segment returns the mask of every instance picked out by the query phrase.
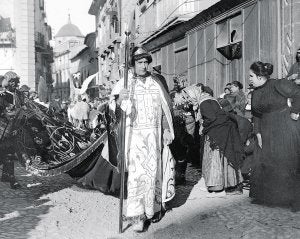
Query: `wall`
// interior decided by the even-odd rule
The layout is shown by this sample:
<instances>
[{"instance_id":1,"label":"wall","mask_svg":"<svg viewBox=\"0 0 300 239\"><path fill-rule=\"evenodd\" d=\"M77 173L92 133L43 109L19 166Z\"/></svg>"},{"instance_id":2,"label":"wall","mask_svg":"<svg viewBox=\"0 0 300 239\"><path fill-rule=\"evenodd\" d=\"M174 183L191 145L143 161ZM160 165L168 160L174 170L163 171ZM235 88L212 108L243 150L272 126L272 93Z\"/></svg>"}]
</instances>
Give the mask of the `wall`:
<instances>
[{"instance_id":1,"label":"wall","mask_svg":"<svg viewBox=\"0 0 300 239\"><path fill-rule=\"evenodd\" d=\"M211 87L217 95L223 92L226 83L235 80L240 80L247 88L248 82L248 69L253 62L259 60L272 63L274 66L274 72L273 77L281 77L280 44L281 44L280 17L278 10L280 7L280 1L274 0L266 1L259 1L249 5L245 5L241 8L232 9L231 11L197 28L187 33L189 58L188 64L188 75L191 83L201 82ZM217 49L222 33L220 26L221 22L239 12L242 19L241 21L242 59L227 60Z\"/></svg>"},{"instance_id":2,"label":"wall","mask_svg":"<svg viewBox=\"0 0 300 239\"><path fill-rule=\"evenodd\" d=\"M17 74L19 74L21 78L20 81L20 85L25 84L29 86L30 88L35 89L35 56L34 33L34 0L14 0L15 17L16 29L16 42L17 52L15 60L15 67Z\"/></svg>"},{"instance_id":3,"label":"wall","mask_svg":"<svg viewBox=\"0 0 300 239\"><path fill-rule=\"evenodd\" d=\"M20 82L21 85L25 84L34 89L35 87L35 60L34 37L34 0L0 0L0 15L4 17L11 17L12 26L15 30L16 38L16 45L3 48L1 46L0 51L1 58L0 63L0 74L3 74L10 70L15 71L21 77Z\"/></svg>"},{"instance_id":4,"label":"wall","mask_svg":"<svg viewBox=\"0 0 300 239\"><path fill-rule=\"evenodd\" d=\"M14 71L15 69L15 61L16 49L14 44L15 40L14 38L14 41L9 40L9 35L13 34L13 32L11 31L6 31L9 29L0 29L0 75L4 75L6 72L11 70ZM12 28L15 29L14 9L14 5L12 1L10 0L2 0L4 1L0 1L0 17L3 18L9 18L10 23Z\"/></svg>"},{"instance_id":5,"label":"wall","mask_svg":"<svg viewBox=\"0 0 300 239\"><path fill-rule=\"evenodd\" d=\"M282 52L282 57L281 55L282 65L282 74L284 77L287 73L290 67L295 61L295 53L300 46L300 13L299 15L300 9L300 0L286 0L281 2L282 12L281 10L282 18L282 36L281 34L282 42L281 46Z\"/></svg>"}]
</instances>

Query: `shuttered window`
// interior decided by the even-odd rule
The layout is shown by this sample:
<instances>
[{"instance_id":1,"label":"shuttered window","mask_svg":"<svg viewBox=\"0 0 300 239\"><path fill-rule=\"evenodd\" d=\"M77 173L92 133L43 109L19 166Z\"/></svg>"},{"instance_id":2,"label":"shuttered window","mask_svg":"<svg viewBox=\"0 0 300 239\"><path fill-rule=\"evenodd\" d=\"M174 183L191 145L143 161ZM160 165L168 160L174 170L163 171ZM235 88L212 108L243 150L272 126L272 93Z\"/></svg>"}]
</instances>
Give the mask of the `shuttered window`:
<instances>
[{"instance_id":1,"label":"shuttered window","mask_svg":"<svg viewBox=\"0 0 300 239\"><path fill-rule=\"evenodd\" d=\"M175 74L187 74L188 66L188 52L186 47L185 49L178 51L175 52Z\"/></svg>"}]
</instances>

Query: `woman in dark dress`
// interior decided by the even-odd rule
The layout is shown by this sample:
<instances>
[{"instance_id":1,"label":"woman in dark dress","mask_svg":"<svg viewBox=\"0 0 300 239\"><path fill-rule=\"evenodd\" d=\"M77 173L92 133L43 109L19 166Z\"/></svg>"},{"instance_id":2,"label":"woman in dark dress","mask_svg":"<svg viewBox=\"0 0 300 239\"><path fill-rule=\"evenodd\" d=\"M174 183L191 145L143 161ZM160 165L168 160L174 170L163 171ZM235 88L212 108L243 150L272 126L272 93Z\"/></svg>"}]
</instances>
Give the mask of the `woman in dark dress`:
<instances>
[{"instance_id":1,"label":"woman in dark dress","mask_svg":"<svg viewBox=\"0 0 300 239\"><path fill-rule=\"evenodd\" d=\"M299 117L300 107L300 88L292 82L285 80L279 80L269 79L273 71L273 67L270 63L255 62L250 67L250 82L255 87L252 97L252 109L254 124L254 131L257 137L257 148L255 158L256 159L253 175L251 181L250 197L254 198L253 203L257 203L276 206L288 206L295 210L300 210L300 172L299 168L300 150L300 125L297 121ZM287 98L291 98L293 102L291 108L287 107Z\"/></svg>"},{"instance_id":2,"label":"woman in dark dress","mask_svg":"<svg viewBox=\"0 0 300 239\"><path fill-rule=\"evenodd\" d=\"M207 188L209 192L213 192L215 196L222 196L226 193L231 194L238 194L242 193L240 186L242 181L243 181L240 169L242 164L243 152L243 148L237 125L236 119L223 110L221 108L217 100L212 97L212 90L208 87L202 86L201 91L199 105L200 114L201 114L202 129L200 133L205 136L204 149L202 165L202 174Z\"/></svg>"}]
</instances>

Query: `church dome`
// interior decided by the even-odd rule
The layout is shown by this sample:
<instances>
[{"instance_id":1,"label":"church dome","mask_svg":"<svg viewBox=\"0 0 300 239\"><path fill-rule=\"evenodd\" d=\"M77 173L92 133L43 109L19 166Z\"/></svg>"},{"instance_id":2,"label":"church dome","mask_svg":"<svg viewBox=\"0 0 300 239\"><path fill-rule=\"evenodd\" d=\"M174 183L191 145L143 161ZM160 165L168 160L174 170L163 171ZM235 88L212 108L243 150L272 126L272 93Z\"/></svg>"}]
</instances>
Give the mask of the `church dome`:
<instances>
[{"instance_id":1,"label":"church dome","mask_svg":"<svg viewBox=\"0 0 300 239\"><path fill-rule=\"evenodd\" d=\"M63 26L62 26L58 32L55 37L68 37L72 36L77 37L84 37L80 30L76 25L72 24L70 20L70 16L69 15L69 19L68 23Z\"/></svg>"}]
</instances>

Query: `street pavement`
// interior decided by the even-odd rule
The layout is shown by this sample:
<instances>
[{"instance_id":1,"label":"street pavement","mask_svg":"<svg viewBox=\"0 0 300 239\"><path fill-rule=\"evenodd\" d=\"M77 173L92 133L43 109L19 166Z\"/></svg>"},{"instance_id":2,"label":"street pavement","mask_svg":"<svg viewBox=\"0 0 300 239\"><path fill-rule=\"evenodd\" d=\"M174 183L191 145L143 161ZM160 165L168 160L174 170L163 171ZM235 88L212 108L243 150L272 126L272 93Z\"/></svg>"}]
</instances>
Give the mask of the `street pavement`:
<instances>
[{"instance_id":1,"label":"street pavement","mask_svg":"<svg viewBox=\"0 0 300 239\"><path fill-rule=\"evenodd\" d=\"M123 234L118 234L118 210L119 202L117 198L92 190L83 189L72 179L67 175L52 177L39 177L28 174L21 166L16 167L16 176L22 185L22 189L14 190L10 189L8 184L0 182L0 238L11 239L27 238L34 239L63 239L142 238L178 238L182 239L198 238L205 239L232 238L279 239L283 238L300 239L300 213L292 213L289 209L274 208L251 204L247 190L243 195L239 195L210 198L210 194L202 190L204 186L199 183L201 176L199 169L189 166L187 172L187 181L185 185L178 186L176 196L168 205L169 210L159 223L147 225L145 233L135 233L125 221L124 226L125 230Z\"/></svg>"}]
</instances>

